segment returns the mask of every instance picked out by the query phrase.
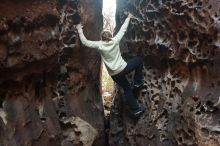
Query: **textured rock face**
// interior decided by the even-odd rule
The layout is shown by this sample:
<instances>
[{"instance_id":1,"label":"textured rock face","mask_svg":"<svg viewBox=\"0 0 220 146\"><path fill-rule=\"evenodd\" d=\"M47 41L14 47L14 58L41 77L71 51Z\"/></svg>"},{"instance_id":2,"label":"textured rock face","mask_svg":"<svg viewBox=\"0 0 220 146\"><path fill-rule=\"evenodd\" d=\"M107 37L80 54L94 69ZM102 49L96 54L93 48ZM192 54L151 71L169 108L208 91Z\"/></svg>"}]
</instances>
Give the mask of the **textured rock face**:
<instances>
[{"instance_id":1,"label":"textured rock face","mask_svg":"<svg viewBox=\"0 0 220 146\"><path fill-rule=\"evenodd\" d=\"M98 39L102 26L102 19L96 20L93 18L97 17L101 18L102 3L101 0L94 2L90 0L76 1L78 0L24 0L20 1L6 0L0 2L0 103L0 145L3 146L53 146L72 146L78 145L91 146L95 140L95 145L104 145L104 117L101 97L99 91L99 74L100 60L98 54L93 50L87 48L83 48L79 43L74 27L81 20L85 25L84 29L88 38Z\"/></svg>"},{"instance_id":2,"label":"textured rock face","mask_svg":"<svg viewBox=\"0 0 220 146\"><path fill-rule=\"evenodd\" d=\"M74 27L80 20L84 25L85 34L89 39L98 40L102 28L101 9L102 4L101 0L24 0L20 1L10 0L3 0L0 4L0 129L0 145L7 146L53 146L91 146L94 142L94 146L104 146L104 118L102 102L99 90L99 79L100 57L96 51L81 46ZM148 108L146 113L141 116L139 120L135 120L123 106L121 100L122 93L118 91L111 111L109 140L111 146L144 146L148 145L159 146L167 145L172 146L196 145L201 146L220 146L220 138L220 105L219 92L220 80L219 76L220 54L219 50L220 46L219 2L215 0L204 1L194 0L129 0L117 0L117 28L118 30L126 17L125 12L129 10L133 12L136 18L131 23L128 31L121 45L124 57L128 59L138 54L144 55L144 63L145 85L139 96L140 103ZM129 77L130 81L133 73Z\"/></svg>"},{"instance_id":3,"label":"textured rock face","mask_svg":"<svg viewBox=\"0 0 220 146\"><path fill-rule=\"evenodd\" d=\"M220 25L220 3L214 0L204 1L179 0L175 1L171 0L133 0L135 1L117 0L117 13L116 18L118 30L125 19L125 11L132 11L136 19L132 20L127 33L121 45L126 59L136 55L144 55L144 75L145 83L144 87L139 94L139 100L141 104L147 107L147 111L137 120L133 119L120 100L121 93L119 91L114 102L114 106L111 111L110 132L109 137L111 146L144 146L148 145L155 146L178 146L192 146L196 145L201 146L220 146L220 126L219 122L220 116L219 98L220 80L219 73L220 37L219 33ZM132 74L128 76L132 84Z\"/></svg>"}]
</instances>

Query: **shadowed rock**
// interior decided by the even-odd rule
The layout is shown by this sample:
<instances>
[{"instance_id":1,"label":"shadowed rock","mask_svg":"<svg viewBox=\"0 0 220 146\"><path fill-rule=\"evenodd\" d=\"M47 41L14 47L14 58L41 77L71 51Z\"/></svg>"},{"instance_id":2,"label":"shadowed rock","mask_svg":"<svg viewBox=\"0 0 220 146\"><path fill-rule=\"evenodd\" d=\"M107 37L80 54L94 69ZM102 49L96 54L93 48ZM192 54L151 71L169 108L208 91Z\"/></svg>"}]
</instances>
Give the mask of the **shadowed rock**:
<instances>
[{"instance_id":1,"label":"shadowed rock","mask_svg":"<svg viewBox=\"0 0 220 146\"><path fill-rule=\"evenodd\" d=\"M1 1L0 8L0 92L0 127L1 131L0 138L0 145L3 146L58 146L62 145L67 146L79 145L90 146L94 143L96 145L104 145L104 114L102 101L99 89L99 76L100 60L98 54L93 50L84 47L80 44L75 27L80 21L84 22L86 35L91 39L98 39L102 28L102 19L96 20L93 18L97 17L101 18L102 3L101 0L94 2L90 0L83 1L75 0L29 0L15 1L12 0L8 1ZM71 119L67 122L63 119ZM74 133L76 137L73 138Z\"/></svg>"}]
</instances>

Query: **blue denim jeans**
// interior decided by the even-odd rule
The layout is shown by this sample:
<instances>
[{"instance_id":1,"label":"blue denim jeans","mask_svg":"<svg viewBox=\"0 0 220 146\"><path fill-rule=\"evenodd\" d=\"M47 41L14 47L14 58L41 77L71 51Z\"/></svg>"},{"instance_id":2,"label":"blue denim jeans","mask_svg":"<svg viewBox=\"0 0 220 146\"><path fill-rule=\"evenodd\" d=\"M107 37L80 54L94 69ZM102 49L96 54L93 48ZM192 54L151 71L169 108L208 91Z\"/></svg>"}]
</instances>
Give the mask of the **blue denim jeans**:
<instances>
[{"instance_id":1,"label":"blue denim jeans","mask_svg":"<svg viewBox=\"0 0 220 146\"><path fill-rule=\"evenodd\" d=\"M127 74L135 70L134 80L134 84L142 84L143 80L143 71L142 73L143 67L143 58L138 56L131 59L127 62L127 66L118 74L112 76L112 78L117 84L123 88L124 92L124 99L128 104L132 110L136 110L139 109L139 105L138 104L137 99L134 95L131 86L126 77Z\"/></svg>"}]
</instances>

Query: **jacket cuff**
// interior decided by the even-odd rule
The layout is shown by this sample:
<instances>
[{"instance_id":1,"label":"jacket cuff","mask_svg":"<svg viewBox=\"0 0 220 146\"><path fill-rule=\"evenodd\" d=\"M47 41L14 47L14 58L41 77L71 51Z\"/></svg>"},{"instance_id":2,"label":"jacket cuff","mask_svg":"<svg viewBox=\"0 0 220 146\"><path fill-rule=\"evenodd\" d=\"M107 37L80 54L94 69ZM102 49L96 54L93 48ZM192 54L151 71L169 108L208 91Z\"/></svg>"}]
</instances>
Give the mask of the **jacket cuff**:
<instances>
[{"instance_id":1,"label":"jacket cuff","mask_svg":"<svg viewBox=\"0 0 220 146\"><path fill-rule=\"evenodd\" d=\"M125 21L130 21L130 17L127 17Z\"/></svg>"},{"instance_id":2,"label":"jacket cuff","mask_svg":"<svg viewBox=\"0 0 220 146\"><path fill-rule=\"evenodd\" d=\"M78 28L78 33L82 33L83 31L81 27L79 30Z\"/></svg>"}]
</instances>

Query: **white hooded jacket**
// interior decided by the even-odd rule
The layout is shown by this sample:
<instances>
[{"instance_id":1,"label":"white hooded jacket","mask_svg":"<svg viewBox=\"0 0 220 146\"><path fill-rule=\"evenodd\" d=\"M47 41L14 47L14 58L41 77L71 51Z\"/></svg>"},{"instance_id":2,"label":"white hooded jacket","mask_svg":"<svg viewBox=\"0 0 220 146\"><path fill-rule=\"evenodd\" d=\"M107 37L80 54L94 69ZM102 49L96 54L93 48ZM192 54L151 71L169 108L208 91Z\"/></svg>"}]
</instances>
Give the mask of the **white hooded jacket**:
<instances>
[{"instance_id":1,"label":"white hooded jacket","mask_svg":"<svg viewBox=\"0 0 220 146\"><path fill-rule=\"evenodd\" d=\"M127 64L123 58L122 58L119 46L120 39L121 40L125 33L129 24L130 19L128 16L125 21L121 28L115 37L112 38L112 41L107 42L103 41L93 41L87 40L83 33L83 31L82 29L78 29L78 34L79 32L80 39L83 44L88 47L97 49L101 56L102 60L104 63L108 71L109 75L113 76L119 73L125 68Z\"/></svg>"}]
</instances>

